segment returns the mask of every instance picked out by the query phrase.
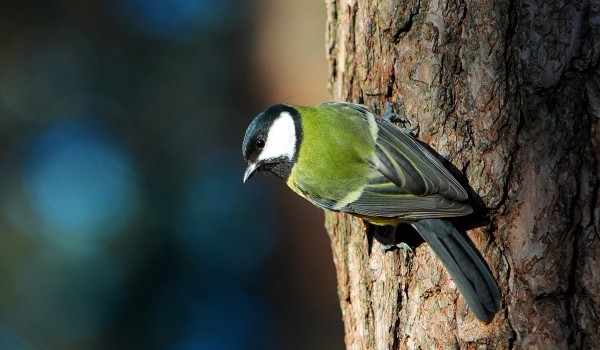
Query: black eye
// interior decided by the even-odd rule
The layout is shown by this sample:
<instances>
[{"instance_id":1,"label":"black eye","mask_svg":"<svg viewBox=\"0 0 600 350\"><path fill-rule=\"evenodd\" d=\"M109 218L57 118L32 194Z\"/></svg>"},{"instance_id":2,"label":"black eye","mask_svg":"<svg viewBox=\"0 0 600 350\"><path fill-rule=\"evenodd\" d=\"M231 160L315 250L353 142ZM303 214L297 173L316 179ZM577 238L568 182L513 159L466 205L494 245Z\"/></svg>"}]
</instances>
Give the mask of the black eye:
<instances>
[{"instance_id":1,"label":"black eye","mask_svg":"<svg viewBox=\"0 0 600 350\"><path fill-rule=\"evenodd\" d=\"M255 145L256 147L260 149L264 148L265 144L265 141L261 138L260 138L256 140Z\"/></svg>"}]
</instances>

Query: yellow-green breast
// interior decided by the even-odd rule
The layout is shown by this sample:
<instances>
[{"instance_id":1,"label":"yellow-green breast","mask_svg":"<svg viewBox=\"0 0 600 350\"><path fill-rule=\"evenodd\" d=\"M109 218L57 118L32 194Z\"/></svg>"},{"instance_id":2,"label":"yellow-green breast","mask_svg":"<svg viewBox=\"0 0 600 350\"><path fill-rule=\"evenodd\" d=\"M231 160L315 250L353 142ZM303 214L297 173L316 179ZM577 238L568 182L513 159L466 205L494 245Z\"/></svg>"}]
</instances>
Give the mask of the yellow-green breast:
<instances>
[{"instance_id":1,"label":"yellow-green breast","mask_svg":"<svg viewBox=\"0 0 600 350\"><path fill-rule=\"evenodd\" d=\"M302 138L298 155L296 162L287 181L288 186L297 193L306 198L308 193L311 197L323 199L341 204L346 204L359 197L371 170L368 161L373 157L377 128L373 115L366 116L353 109L329 103L324 103L313 107L293 106L300 112L302 124Z\"/></svg>"}]
</instances>

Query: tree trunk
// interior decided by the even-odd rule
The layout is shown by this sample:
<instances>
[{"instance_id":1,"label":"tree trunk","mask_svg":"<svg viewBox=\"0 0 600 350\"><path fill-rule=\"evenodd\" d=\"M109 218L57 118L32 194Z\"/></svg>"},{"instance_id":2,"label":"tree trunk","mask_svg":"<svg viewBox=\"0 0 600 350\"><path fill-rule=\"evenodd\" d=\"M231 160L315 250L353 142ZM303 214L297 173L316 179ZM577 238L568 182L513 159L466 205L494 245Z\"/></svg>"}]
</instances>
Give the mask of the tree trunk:
<instances>
[{"instance_id":1,"label":"tree trunk","mask_svg":"<svg viewBox=\"0 0 600 350\"><path fill-rule=\"evenodd\" d=\"M492 322L486 325L472 315L446 271L426 244L417 245L412 256L404 251L381 252L379 242L371 239L362 220L338 213L326 214L326 227L331 238L348 349L450 348L531 349L590 349L600 347L600 194L599 188L600 160L600 3L537 0L522 2L395 0L326 0L328 13L327 44L333 99L361 103L382 112L385 101L402 102L402 111L412 123L420 126L419 138L451 162L464 175L471 189L472 205L481 212L487 210L486 220L476 225L476 214L460 222L496 277L502 294L502 307ZM399 230L400 238L416 234Z\"/></svg>"}]
</instances>

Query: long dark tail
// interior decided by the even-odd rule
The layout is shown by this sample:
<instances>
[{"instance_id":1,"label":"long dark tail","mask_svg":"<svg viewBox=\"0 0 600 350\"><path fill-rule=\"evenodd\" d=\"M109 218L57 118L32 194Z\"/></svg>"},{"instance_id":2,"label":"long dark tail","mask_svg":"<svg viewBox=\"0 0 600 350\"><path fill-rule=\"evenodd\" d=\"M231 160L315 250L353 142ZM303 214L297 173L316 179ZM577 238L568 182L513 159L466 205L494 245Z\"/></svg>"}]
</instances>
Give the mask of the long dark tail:
<instances>
[{"instance_id":1,"label":"long dark tail","mask_svg":"<svg viewBox=\"0 0 600 350\"><path fill-rule=\"evenodd\" d=\"M490 322L499 308L500 294L498 287L486 264L463 235L458 232L450 222L439 219L424 219L411 224L430 246L444 265L449 274L457 285L467 303L475 315L483 322Z\"/></svg>"}]
</instances>

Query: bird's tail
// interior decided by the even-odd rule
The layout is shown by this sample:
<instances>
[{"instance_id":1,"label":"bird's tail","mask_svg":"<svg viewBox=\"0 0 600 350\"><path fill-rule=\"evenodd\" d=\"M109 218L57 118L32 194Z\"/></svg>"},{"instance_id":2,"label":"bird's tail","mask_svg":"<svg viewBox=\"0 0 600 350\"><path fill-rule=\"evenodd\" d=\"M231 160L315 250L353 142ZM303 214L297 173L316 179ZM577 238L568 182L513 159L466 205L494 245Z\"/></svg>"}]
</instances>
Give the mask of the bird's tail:
<instances>
[{"instance_id":1,"label":"bird's tail","mask_svg":"<svg viewBox=\"0 0 600 350\"><path fill-rule=\"evenodd\" d=\"M429 245L439 258L458 287L467 303L475 315L483 322L490 322L499 308L500 294L498 287L486 264L464 236L459 233L449 221L438 219L422 219L411 224Z\"/></svg>"}]
</instances>

